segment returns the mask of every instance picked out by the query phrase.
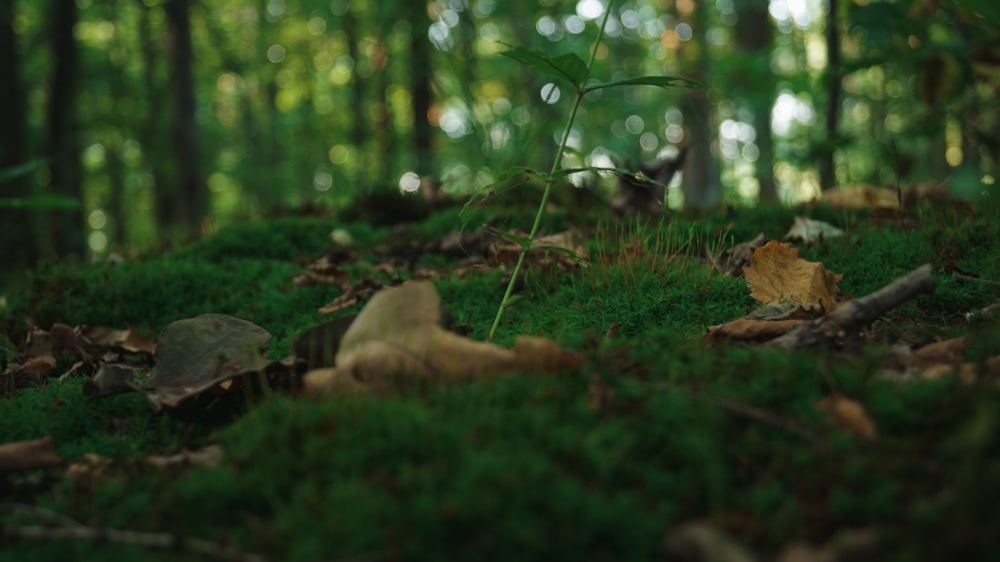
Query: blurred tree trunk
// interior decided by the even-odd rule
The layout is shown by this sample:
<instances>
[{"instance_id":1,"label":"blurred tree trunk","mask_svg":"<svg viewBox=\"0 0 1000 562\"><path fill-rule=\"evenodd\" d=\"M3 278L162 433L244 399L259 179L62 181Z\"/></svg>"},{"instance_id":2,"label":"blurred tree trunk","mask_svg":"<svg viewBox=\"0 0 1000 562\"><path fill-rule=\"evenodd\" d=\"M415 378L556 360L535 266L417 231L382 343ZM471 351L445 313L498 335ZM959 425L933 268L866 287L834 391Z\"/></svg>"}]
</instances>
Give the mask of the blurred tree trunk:
<instances>
[{"instance_id":1,"label":"blurred tree trunk","mask_svg":"<svg viewBox=\"0 0 1000 562\"><path fill-rule=\"evenodd\" d=\"M193 54L189 12L190 0L169 0L166 5L169 53L171 65L171 83L175 112L172 125L172 139L178 170L178 181L174 194L173 217L175 225L191 229L198 229L207 212L208 199L200 168L198 152L198 129L196 120L193 66Z\"/></svg>"},{"instance_id":2,"label":"blurred tree trunk","mask_svg":"<svg viewBox=\"0 0 1000 562\"><path fill-rule=\"evenodd\" d=\"M415 173L422 177L432 174L434 170L433 157L433 130L428 118L432 101L432 92L431 87L432 73L430 57L430 43L428 35L430 23L425 4L421 2L404 2L410 11L408 16L412 26L410 41L410 90L413 115L413 147L415 159Z\"/></svg>"},{"instance_id":3,"label":"blurred tree trunk","mask_svg":"<svg viewBox=\"0 0 1000 562\"><path fill-rule=\"evenodd\" d=\"M20 59L17 49L17 39L13 27L13 19L15 11L15 0L0 0L0 75L6 78L0 82L0 123L4 124L0 129L0 170L23 164L26 160L25 139L24 98L20 80ZM31 232L31 225L25 224L27 216L21 211L0 209L0 244L4 246L3 258L4 268L18 270L31 265L37 260L37 252ZM0 183L0 197L15 197L27 195L29 183L23 176ZM20 240L15 245L14 240Z\"/></svg>"},{"instance_id":4,"label":"blurred tree trunk","mask_svg":"<svg viewBox=\"0 0 1000 562\"><path fill-rule=\"evenodd\" d=\"M826 30L827 63L826 74L826 98L825 121L826 145L820 156L819 167L820 186L823 191L836 186L836 180L834 154L837 141L837 134L841 93L841 74L840 61L841 57L838 6L838 0L828 0L828 12Z\"/></svg>"},{"instance_id":5,"label":"blurred tree trunk","mask_svg":"<svg viewBox=\"0 0 1000 562\"><path fill-rule=\"evenodd\" d=\"M735 28L736 45L751 64L743 72L748 74L739 82L741 92L745 92L744 101L755 115L753 125L756 132L756 144L759 149L759 155L755 165L755 171L760 190L759 195L760 201L766 203L778 203L778 198L774 178L773 145L771 125L771 112L774 100L775 79L770 66L771 47L773 42L773 31L768 12L768 2L764 0L747 0L737 4L738 12L738 22Z\"/></svg>"},{"instance_id":6,"label":"blurred tree trunk","mask_svg":"<svg viewBox=\"0 0 1000 562\"><path fill-rule=\"evenodd\" d=\"M719 165L711 150L715 140L713 121L713 109L705 88L684 91L681 106L686 127L687 153L683 170L682 183L685 210L703 210L718 206L722 199ZM691 63L690 78L702 84L707 84L708 64L706 33L708 28L705 0L696 0L691 24L695 31L691 39L683 43L681 56Z\"/></svg>"},{"instance_id":7,"label":"blurred tree trunk","mask_svg":"<svg viewBox=\"0 0 1000 562\"><path fill-rule=\"evenodd\" d=\"M54 65L47 106L47 132L46 151L51 160L50 164L52 193L82 201L80 170L79 145L77 137L76 102L79 56L73 30L78 20L78 10L75 0L52 0L50 14L52 49ZM85 234L82 210L54 211L48 213L48 240L43 241L43 254L63 256L82 255L85 249Z\"/></svg>"},{"instance_id":8,"label":"blurred tree trunk","mask_svg":"<svg viewBox=\"0 0 1000 562\"><path fill-rule=\"evenodd\" d=\"M157 77L158 58L161 52L157 38L161 36L153 29L152 8L147 7L142 0L136 0L143 10L139 22L139 33L143 63L142 74L143 94L149 117L139 128L140 141L144 160L152 178L153 212L153 219L158 231L168 228L172 221L171 205L173 181L169 166L164 157L168 150L168 145L164 141L163 126L165 113L162 109L165 101L165 89Z\"/></svg>"},{"instance_id":9,"label":"blurred tree trunk","mask_svg":"<svg viewBox=\"0 0 1000 562\"><path fill-rule=\"evenodd\" d=\"M388 86L389 78L387 68L388 53L382 39L375 42L374 52L372 56L373 78L375 93L375 100L370 106L374 143L372 156L374 175L373 180L378 190L392 190L394 185L391 175L394 165L394 156L393 136L389 114Z\"/></svg>"},{"instance_id":10,"label":"blurred tree trunk","mask_svg":"<svg viewBox=\"0 0 1000 562\"><path fill-rule=\"evenodd\" d=\"M357 72L361 62L361 38L358 32L359 23L354 15L353 10L349 9L343 15L343 26L348 46L348 56L353 60L354 66L352 73L351 82L349 110L352 118L349 136L356 159L353 166L355 173L355 186L359 194L368 194L371 179L368 175L366 140L365 99L365 84Z\"/></svg>"}]
</instances>

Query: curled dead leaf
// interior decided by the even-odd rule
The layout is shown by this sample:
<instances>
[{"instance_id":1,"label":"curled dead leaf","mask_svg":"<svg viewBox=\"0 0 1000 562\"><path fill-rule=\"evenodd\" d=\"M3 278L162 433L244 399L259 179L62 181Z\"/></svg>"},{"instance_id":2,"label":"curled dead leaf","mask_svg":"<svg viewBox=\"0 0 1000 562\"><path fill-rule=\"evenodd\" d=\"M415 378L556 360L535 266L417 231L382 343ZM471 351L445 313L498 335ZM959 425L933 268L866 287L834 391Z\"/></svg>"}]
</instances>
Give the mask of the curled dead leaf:
<instances>
[{"instance_id":1,"label":"curled dead leaf","mask_svg":"<svg viewBox=\"0 0 1000 562\"><path fill-rule=\"evenodd\" d=\"M878 432L874 422L860 403L847 397L836 395L832 395L822 399L818 405L819 409L826 411L837 425L867 440L875 440L878 436Z\"/></svg>"},{"instance_id":2,"label":"curled dead leaf","mask_svg":"<svg viewBox=\"0 0 1000 562\"><path fill-rule=\"evenodd\" d=\"M372 298L343 335L336 357L336 367L331 369L315 369L304 376L304 387L308 394L335 394L365 390L383 391L398 377L424 379L459 379L536 371L550 372L582 365L582 358L543 337L518 337L512 349L468 339L439 327L440 299L432 282L416 281L381 291Z\"/></svg>"}]
</instances>

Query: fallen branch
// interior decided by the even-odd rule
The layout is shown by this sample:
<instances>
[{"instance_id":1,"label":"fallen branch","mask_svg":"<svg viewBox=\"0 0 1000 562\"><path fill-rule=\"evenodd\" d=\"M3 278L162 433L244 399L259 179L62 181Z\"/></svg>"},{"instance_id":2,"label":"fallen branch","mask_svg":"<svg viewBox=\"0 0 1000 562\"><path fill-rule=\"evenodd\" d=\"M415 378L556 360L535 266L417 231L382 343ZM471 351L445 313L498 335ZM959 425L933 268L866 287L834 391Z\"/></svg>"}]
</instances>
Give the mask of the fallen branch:
<instances>
[{"instance_id":1,"label":"fallen branch","mask_svg":"<svg viewBox=\"0 0 1000 562\"><path fill-rule=\"evenodd\" d=\"M919 294L931 293L934 289L931 264L925 264L870 295L845 303L832 312L771 341L766 345L785 350L817 347L825 342L842 336L846 333L857 330L870 324L884 313Z\"/></svg>"},{"instance_id":2,"label":"fallen branch","mask_svg":"<svg viewBox=\"0 0 1000 562\"><path fill-rule=\"evenodd\" d=\"M0 509L9 512L32 516L47 523L61 525L56 527L51 527L36 525L13 525L0 523L0 537L46 542L56 540L76 540L97 543L111 543L137 546L149 549L178 551L203 556L223 562L268 562L265 557L219 543L168 533L147 532L95 527L84 525L60 514L39 507L8 503L0 505Z\"/></svg>"}]
</instances>

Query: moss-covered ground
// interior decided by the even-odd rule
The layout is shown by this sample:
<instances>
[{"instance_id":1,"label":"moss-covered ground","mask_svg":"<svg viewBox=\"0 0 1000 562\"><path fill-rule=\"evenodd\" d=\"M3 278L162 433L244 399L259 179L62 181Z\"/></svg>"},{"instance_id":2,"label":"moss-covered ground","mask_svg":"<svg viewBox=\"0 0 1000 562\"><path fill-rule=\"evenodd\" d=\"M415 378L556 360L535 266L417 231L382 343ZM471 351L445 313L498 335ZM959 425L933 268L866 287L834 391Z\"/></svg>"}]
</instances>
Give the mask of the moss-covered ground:
<instances>
[{"instance_id":1,"label":"moss-covered ground","mask_svg":"<svg viewBox=\"0 0 1000 562\"><path fill-rule=\"evenodd\" d=\"M1000 374L983 369L971 384L951 375L928 380L883 377L883 358L893 344L917 345L968 334L967 360L980 363L1000 350L998 322L967 316L998 300L1000 273L1000 225L996 211L922 207L904 221L878 221L866 213L819 208L741 210L695 220L676 217L670 222L590 219L553 212L545 230L585 227L593 265L573 271L528 271L520 300L506 312L496 342L507 346L519 334L546 335L587 358L582 371L411 387L386 396L350 396L316 399L278 394L223 420L152 412L135 393L87 401L81 390L85 374L0 398L0 443L52 435L64 467L9 475L0 484L4 505L38 506L92 527L163 533L212 541L275 560L649 560L675 557L677 531L690 523L706 523L761 560L774 559L794 543L824 545L857 531L871 539L843 560L1000 560ZM331 250L330 229L350 231L360 257L348 266L355 277L374 276L374 264L441 237L458 225L457 210L443 210L405 231L329 219L288 218L234 226L171 254L87 267L44 266L0 313L8 345L23 336L26 316L43 328L54 322L133 328L154 334L171 321L213 311L254 321L274 335L270 356L286 357L292 336L327 319L316 311L342 293L336 286L295 287L292 282L308 262ZM829 221L848 234L800 249L800 255L842 275L841 292L865 296L926 262L934 266L935 293L918 297L881 318L863 340L844 348L787 352L756 346L704 344L705 329L756 309L744 280L713 273L694 259L617 259L616 250L641 239L643 257L674 253L700 256L764 234L780 239L797 213ZM29 540L0 538L0 560L195 559L183 548L166 552L104 540ZM442 302L474 340L485 338L503 292L502 271L438 279ZM836 425L816 404L834 393L860 403L878 428L878 439L866 440ZM220 443L225 460L216 467L150 468L145 458ZM416 253L391 275L404 278L421 265L445 270L458 259ZM83 474L65 469L91 452L111 461ZM36 524L30 513L0 512L2 525ZM607 401L595 400L595 385L609 392ZM516 213L509 226L530 224Z\"/></svg>"}]
</instances>

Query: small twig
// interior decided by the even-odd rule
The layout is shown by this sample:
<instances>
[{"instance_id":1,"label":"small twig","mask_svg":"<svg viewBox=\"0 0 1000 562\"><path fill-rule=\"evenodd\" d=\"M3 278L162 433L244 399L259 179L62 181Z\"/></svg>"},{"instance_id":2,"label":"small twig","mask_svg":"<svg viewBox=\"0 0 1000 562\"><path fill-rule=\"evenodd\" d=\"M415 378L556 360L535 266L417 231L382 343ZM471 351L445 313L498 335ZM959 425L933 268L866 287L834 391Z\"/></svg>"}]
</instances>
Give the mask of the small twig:
<instances>
[{"instance_id":1,"label":"small twig","mask_svg":"<svg viewBox=\"0 0 1000 562\"><path fill-rule=\"evenodd\" d=\"M723 397L709 394L695 390L686 390L692 397L700 399L739 415L789 432L818 447L824 447L826 442L815 432L806 428L801 424L782 417L772 412L744 403Z\"/></svg>"},{"instance_id":2,"label":"small twig","mask_svg":"<svg viewBox=\"0 0 1000 562\"><path fill-rule=\"evenodd\" d=\"M987 285L993 287L1000 287L1000 282L988 279L984 279L975 277L965 274L957 272L954 272L953 275L958 279L962 281L973 282Z\"/></svg>"},{"instance_id":3,"label":"small twig","mask_svg":"<svg viewBox=\"0 0 1000 562\"><path fill-rule=\"evenodd\" d=\"M82 524L70 518L58 513L42 508L26 504L14 503L0 503L0 510L15 514L23 514L31 516L41 521L54 525L59 525L67 527L82 527Z\"/></svg>"},{"instance_id":4,"label":"small twig","mask_svg":"<svg viewBox=\"0 0 1000 562\"><path fill-rule=\"evenodd\" d=\"M39 507L6 503L0 505L0 509L10 512L28 514L46 522L60 524L59 528L34 525L16 525L0 524L0 537L5 537L43 542L55 540L76 540L97 543L112 543L138 546L149 549L180 551L203 556L223 562L267 562L266 558L257 554L245 552L237 548L206 540L181 536L176 534L125 530L87 526L60 514Z\"/></svg>"},{"instance_id":5,"label":"small twig","mask_svg":"<svg viewBox=\"0 0 1000 562\"><path fill-rule=\"evenodd\" d=\"M932 292L934 288L931 264L926 264L873 293L846 303L827 315L793 330L784 335L769 342L768 346L784 349L794 349L815 347L846 332L856 330L871 323L884 313L919 294Z\"/></svg>"}]
</instances>

